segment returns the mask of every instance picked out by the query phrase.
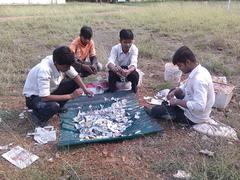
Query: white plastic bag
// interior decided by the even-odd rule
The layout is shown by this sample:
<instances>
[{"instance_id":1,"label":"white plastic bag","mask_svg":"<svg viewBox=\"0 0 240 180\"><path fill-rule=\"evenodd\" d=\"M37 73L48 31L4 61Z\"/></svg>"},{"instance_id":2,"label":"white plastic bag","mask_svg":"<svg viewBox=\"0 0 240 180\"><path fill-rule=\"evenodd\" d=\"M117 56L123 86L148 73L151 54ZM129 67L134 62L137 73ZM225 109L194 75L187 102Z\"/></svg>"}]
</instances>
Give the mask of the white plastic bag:
<instances>
[{"instance_id":1,"label":"white plastic bag","mask_svg":"<svg viewBox=\"0 0 240 180\"><path fill-rule=\"evenodd\" d=\"M231 127L222 123L215 121L212 119L208 120L210 121L204 123L198 124L193 126L193 129L198 132L201 133L212 136L216 136L223 137L234 140L238 140L237 134L235 130Z\"/></svg>"},{"instance_id":2,"label":"white plastic bag","mask_svg":"<svg viewBox=\"0 0 240 180\"><path fill-rule=\"evenodd\" d=\"M173 84L174 86L178 86L180 82L182 74L182 72L183 71L179 70L178 66L175 65L171 63L166 63L165 66L164 76L164 80L169 82Z\"/></svg>"}]
</instances>

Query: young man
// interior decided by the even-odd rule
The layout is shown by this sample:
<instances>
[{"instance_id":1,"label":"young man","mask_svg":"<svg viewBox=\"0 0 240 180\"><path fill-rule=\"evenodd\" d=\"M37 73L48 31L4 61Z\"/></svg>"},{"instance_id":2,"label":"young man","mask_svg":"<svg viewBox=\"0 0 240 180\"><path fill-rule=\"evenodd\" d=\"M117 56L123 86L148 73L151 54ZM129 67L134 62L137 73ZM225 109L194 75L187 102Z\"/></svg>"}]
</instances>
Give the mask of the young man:
<instances>
[{"instance_id":1,"label":"young man","mask_svg":"<svg viewBox=\"0 0 240 180\"><path fill-rule=\"evenodd\" d=\"M80 33L79 37L75 38L70 45L70 48L74 53L77 60L76 61L73 65L73 66L78 73L83 77L86 77L93 74L97 74L97 71L99 71L102 69L102 65L97 60L95 47L92 38L93 33L91 27L85 26L83 26L80 31ZM90 62L86 62L87 57L88 58L90 59Z\"/></svg>"},{"instance_id":2,"label":"young man","mask_svg":"<svg viewBox=\"0 0 240 180\"><path fill-rule=\"evenodd\" d=\"M92 95L91 91L87 90L79 75L78 74L71 65L74 63L74 55L68 47L64 46L57 48L53 51L53 55L45 58L38 64L31 69L28 75L24 86L23 93L26 99L26 104L28 108L33 110L31 117L32 121L37 125L43 126L53 115L62 111L64 105L68 100L76 98L84 92L85 94ZM64 74L68 75L71 79L63 80Z\"/></svg>"},{"instance_id":3,"label":"young man","mask_svg":"<svg viewBox=\"0 0 240 180\"><path fill-rule=\"evenodd\" d=\"M169 119L178 122L185 123L191 125L204 122L208 120L211 112L211 109L215 101L215 97L213 85L211 76L207 69L203 67L197 62L195 57L192 51L188 47L184 46L176 51L174 55L172 60L173 64L178 66L181 71L186 74L189 73L187 81L181 86L174 89L166 96L169 101L169 105L163 104L159 106L156 106L151 109L145 107L146 112L151 116L155 118L165 119Z\"/></svg>"},{"instance_id":4,"label":"young man","mask_svg":"<svg viewBox=\"0 0 240 180\"><path fill-rule=\"evenodd\" d=\"M122 29L120 32L120 43L112 47L112 48L108 62L106 66L109 70L109 88L110 92L114 92L116 89L116 82L121 80L122 79L126 80L131 81L132 85L132 90L135 94L137 91L137 86L139 79L139 75L137 71L136 71L138 59L138 49L133 43L134 36L132 31L129 29Z\"/></svg>"}]
</instances>

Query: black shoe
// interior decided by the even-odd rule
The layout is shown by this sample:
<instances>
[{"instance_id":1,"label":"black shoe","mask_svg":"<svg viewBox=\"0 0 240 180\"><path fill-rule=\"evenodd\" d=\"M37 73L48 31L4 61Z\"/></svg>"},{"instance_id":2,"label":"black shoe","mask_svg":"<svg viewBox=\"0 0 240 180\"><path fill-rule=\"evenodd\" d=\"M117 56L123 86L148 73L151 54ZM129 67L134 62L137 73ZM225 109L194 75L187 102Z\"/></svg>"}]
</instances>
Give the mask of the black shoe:
<instances>
[{"instance_id":1,"label":"black shoe","mask_svg":"<svg viewBox=\"0 0 240 180\"><path fill-rule=\"evenodd\" d=\"M138 90L138 87L136 87L134 88L130 89L136 94Z\"/></svg>"},{"instance_id":2,"label":"black shoe","mask_svg":"<svg viewBox=\"0 0 240 180\"><path fill-rule=\"evenodd\" d=\"M150 116L151 116L151 108L144 106L144 109L146 113Z\"/></svg>"}]
</instances>

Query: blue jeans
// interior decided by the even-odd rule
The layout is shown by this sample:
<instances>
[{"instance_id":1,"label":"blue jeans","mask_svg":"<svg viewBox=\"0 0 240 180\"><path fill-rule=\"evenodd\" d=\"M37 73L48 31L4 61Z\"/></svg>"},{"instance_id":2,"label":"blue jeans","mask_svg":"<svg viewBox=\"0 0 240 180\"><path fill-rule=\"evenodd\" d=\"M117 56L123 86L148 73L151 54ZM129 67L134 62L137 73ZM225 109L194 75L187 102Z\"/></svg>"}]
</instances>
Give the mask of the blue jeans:
<instances>
[{"instance_id":1,"label":"blue jeans","mask_svg":"<svg viewBox=\"0 0 240 180\"><path fill-rule=\"evenodd\" d=\"M64 105L67 101L44 101L43 98L40 97L36 95L33 95L29 97L26 97L26 106L30 109L32 109L35 116L41 121L48 121L54 114L59 113L60 110ZM73 92L74 90L78 88L78 85L72 80L68 79L62 81L59 86L51 95L60 95L69 94Z\"/></svg>"}]
</instances>

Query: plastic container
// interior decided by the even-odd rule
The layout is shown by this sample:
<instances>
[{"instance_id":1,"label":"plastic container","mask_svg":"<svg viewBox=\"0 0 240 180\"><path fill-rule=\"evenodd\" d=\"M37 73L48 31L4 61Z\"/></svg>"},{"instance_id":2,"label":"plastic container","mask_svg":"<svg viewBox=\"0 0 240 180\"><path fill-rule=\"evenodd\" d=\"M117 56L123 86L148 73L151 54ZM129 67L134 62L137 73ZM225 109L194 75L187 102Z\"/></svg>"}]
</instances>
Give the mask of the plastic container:
<instances>
[{"instance_id":1,"label":"plastic container","mask_svg":"<svg viewBox=\"0 0 240 180\"><path fill-rule=\"evenodd\" d=\"M175 65L171 63L166 63L165 66L164 76L164 80L171 83L172 85L177 86L178 86L181 80L182 72L183 71L179 70L178 66Z\"/></svg>"},{"instance_id":2,"label":"plastic container","mask_svg":"<svg viewBox=\"0 0 240 180\"><path fill-rule=\"evenodd\" d=\"M226 108L229 103L231 99L233 94L233 89L236 87L232 85L214 82L213 85L214 83L215 97L215 102L213 106L214 107L222 109Z\"/></svg>"}]
</instances>

